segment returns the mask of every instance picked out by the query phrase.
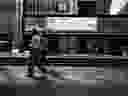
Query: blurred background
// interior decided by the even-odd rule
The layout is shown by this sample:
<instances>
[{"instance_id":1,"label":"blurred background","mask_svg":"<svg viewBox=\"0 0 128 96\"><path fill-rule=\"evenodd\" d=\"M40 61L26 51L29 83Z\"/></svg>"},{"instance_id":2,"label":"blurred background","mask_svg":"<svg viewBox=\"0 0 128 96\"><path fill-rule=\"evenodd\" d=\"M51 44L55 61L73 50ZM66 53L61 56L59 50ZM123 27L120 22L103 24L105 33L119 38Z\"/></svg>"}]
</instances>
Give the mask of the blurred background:
<instances>
[{"instance_id":1,"label":"blurred background","mask_svg":"<svg viewBox=\"0 0 128 96\"><path fill-rule=\"evenodd\" d=\"M37 94L42 96L42 94L50 95L52 93L59 96L63 94L64 95L77 95L81 94L85 95L92 94L102 95L101 90L106 93L112 95L111 93L121 96L119 93L127 93L127 90L125 90L127 87L127 45L127 31L125 30L127 23L127 18L104 18L95 16L95 4L93 0L88 2L87 0L80 0L79 5L82 6L80 11L82 16L71 18L62 18L64 10L59 12L63 13L59 18L58 15L50 16L40 16L37 14L39 17L32 16L31 7L27 15L27 11L23 13L23 7L24 2L22 0L20 1L11 0L9 1L5 0L0 2L0 47L0 62L1 66L0 77L1 84L0 85L0 89L3 90L1 94L5 94L6 96L9 91L9 95L15 95L19 96L24 95L24 96L33 95ZM25 57L14 57L11 55L11 51L16 45L12 45L23 40L26 42L31 40L31 32L32 28L36 28L40 31L46 33L45 36L48 40L48 56L47 56L49 64L53 64L52 68L57 71L63 73L66 78L71 80L60 80L54 77L49 74L48 76L48 80L36 80L29 78L25 76L27 70L27 66L25 64ZM82 10L89 11L90 17L82 14ZM31 4L31 0L25 0ZM48 3L50 2L38 0L42 2ZM41 8L43 11L49 8ZM26 49L29 50L29 46L27 44ZM50 91L51 92L43 91L42 89ZM88 8L89 4L93 7ZM80 7L74 11L77 12ZM99 57L98 61L95 57ZM18 6L16 8L16 2ZM78 67L79 65L84 67ZM57 66L57 62L59 63ZM76 92L73 91L76 90Z\"/></svg>"}]
</instances>

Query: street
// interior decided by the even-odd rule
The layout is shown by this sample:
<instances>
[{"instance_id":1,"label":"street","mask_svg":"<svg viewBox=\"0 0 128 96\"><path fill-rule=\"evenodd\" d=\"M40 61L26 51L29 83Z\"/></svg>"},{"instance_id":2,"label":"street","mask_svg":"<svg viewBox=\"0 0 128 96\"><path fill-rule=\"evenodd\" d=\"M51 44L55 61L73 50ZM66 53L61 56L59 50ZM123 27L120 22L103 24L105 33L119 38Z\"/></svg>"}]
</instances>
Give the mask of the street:
<instances>
[{"instance_id":1,"label":"street","mask_svg":"<svg viewBox=\"0 0 128 96\"><path fill-rule=\"evenodd\" d=\"M74 84L91 85L97 86L98 85L107 85L106 82L110 81L110 85L113 84L127 84L127 80L126 80L128 76L126 75L128 74L127 69L126 67L115 68L105 67L68 67L57 67L52 66L51 68L49 67L46 69L51 69L55 70L63 75L65 79L69 79L64 81L62 80L58 80L60 79L55 78L49 74L48 75L48 79L51 80L56 81L56 84L63 84L61 83ZM3 66L1 67L1 71L0 75L1 77L0 81L3 82L12 84L11 83L11 82L16 81L16 85L19 85L20 83L27 84L34 84L33 82L37 81L27 77L25 75L27 71L27 66L13 66L9 65L7 66ZM39 74L40 73L38 69L36 67L35 69L35 73ZM4 80L7 78L9 80ZM7 81L9 82L6 82Z\"/></svg>"},{"instance_id":2,"label":"street","mask_svg":"<svg viewBox=\"0 0 128 96\"><path fill-rule=\"evenodd\" d=\"M48 80L35 80L31 78L26 77L25 75L27 70L26 71L27 66L2 66L1 68L0 77L1 87L2 85L4 86L8 86L9 90L12 90L12 88L16 88L16 96L21 96L21 94L25 96L32 95L30 96L34 96L34 94L41 93L42 93L40 96L45 93L49 95L52 91L55 95L59 96L62 94L65 96L71 95L72 94L74 96L78 96L79 93L81 95L79 96L84 96L88 94L99 94L97 95L104 94L101 92L104 92L108 94L117 94L120 92L124 92L126 93L128 91L122 89L127 87L127 82L128 84L127 78L128 76L127 75L128 73L127 68L122 67L118 68L112 68L102 67L98 68L94 67L54 67L50 68L53 69L64 74L62 75L65 76L66 79L70 79L68 80L59 80L59 79L54 77L49 74L48 76ZM45 91L42 92L43 89L47 90L51 90L50 93L46 91L44 92ZM37 71L38 71L36 67L35 69ZM33 91L35 91L34 93L33 95ZM2 87L3 90L4 87Z\"/></svg>"}]
</instances>

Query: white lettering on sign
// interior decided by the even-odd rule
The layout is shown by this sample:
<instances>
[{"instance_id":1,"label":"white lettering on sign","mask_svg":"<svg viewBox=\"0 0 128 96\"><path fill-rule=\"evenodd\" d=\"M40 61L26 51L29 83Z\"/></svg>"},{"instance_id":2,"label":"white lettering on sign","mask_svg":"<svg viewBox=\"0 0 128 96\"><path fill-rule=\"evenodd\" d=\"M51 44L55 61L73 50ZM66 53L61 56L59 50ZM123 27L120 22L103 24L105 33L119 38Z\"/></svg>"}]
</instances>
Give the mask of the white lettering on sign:
<instances>
[{"instance_id":1,"label":"white lettering on sign","mask_svg":"<svg viewBox=\"0 0 128 96\"><path fill-rule=\"evenodd\" d=\"M54 18L50 17L48 19L48 28L51 28L57 30L89 30L96 31L97 29L97 25L96 27L97 23L97 19L95 18L79 18L65 17L64 18L60 17L52 17Z\"/></svg>"}]
</instances>

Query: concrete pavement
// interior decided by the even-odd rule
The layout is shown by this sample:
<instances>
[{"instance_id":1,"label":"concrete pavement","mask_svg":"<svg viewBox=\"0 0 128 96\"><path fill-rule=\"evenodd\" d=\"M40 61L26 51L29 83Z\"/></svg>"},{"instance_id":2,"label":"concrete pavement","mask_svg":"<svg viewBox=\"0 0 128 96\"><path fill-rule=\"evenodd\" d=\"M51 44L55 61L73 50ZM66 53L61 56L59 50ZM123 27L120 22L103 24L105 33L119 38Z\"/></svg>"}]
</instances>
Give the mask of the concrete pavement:
<instances>
[{"instance_id":1,"label":"concrete pavement","mask_svg":"<svg viewBox=\"0 0 128 96\"><path fill-rule=\"evenodd\" d=\"M33 96L36 94L41 94L38 96L42 96L44 94L48 94L44 96L49 96L50 94L48 93L52 93L52 95L61 96L72 96L70 95L77 96L85 96L89 94L91 94L101 96L104 94L108 94L111 96L110 94L114 94L117 96L122 96L118 94L121 93L127 94L127 91L124 89L127 89L127 75L128 73L127 68L121 68L123 67L117 68L110 68L103 67L105 68L91 67L86 68L84 67L60 67L54 67L54 70L61 72L62 72L71 80L60 80L49 75L49 77L47 81L41 80L34 80L31 78L25 77L26 68L28 67L24 66L3 66L2 68L1 66L0 77L0 85L6 85L10 88L16 88L15 91L16 96L22 96L20 95L26 96L31 95L29 96ZM42 90L50 90L47 92ZM102 77L97 77L100 76ZM3 88L5 87L0 87ZM126 96L128 95L123 95Z\"/></svg>"},{"instance_id":2,"label":"concrete pavement","mask_svg":"<svg viewBox=\"0 0 128 96\"><path fill-rule=\"evenodd\" d=\"M50 68L57 71L58 72L62 73L63 77L69 80L59 80L59 79L54 77L49 74L48 77L49 80L52 80L56 82L56 84L81 84L90 85L94 85L94 86L99 84L102 85L107 85L108 83L106 82L110 82L109 83L109 85L116 84L128 84L128 75L127 77L128 73L127 68L109 68L111 67L107 68L101 67L100 68L96 67L52 67L54 68ZM28 84L34 84L32 83L36 81L31 78L29 78L25 76L27 71L27 67L25 66L6 66L2 68L6 68L9 69L5 72L8 72L8 76L11 78L9 82L12 80L12 81L16 81L17 84L21 84L19 83L24 82L25 85L27 81ZM36 72L38 73L38 69L34 68L37 70Z\"/></svg>"}]
</instances>

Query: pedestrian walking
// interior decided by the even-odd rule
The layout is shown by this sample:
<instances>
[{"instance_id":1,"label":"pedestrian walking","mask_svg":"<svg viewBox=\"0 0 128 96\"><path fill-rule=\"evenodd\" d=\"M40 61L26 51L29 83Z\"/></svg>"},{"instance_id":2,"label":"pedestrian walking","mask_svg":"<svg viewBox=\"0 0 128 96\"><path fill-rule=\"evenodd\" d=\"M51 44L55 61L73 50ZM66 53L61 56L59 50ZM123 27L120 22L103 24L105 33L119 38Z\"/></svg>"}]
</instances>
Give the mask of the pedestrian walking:
<instances>
[{"instance_id":1,"label":"pedestrian walking","mask_svg":"<svg viewBox=\"0 0 128 96\"><path fill-rule=\"evenodd\" d=\"M32 62L28 64L28 75L26 76L33 77L34 75L34 67L37 66L39 70L43 73L46 73L47 70L46 69L44 66L44 64L41 64L40 60L41 58L42 57L44 61L42 62L46 63L46 57L45 59L46 52L45 55L42 56L42 52L41 52L43 48L40 48L43 46L45 48L43 43L42 45L43 42L39 33L36 29L33 29L32 44L32 56L29 58L33 61Z\"/></svg>"}]
</instances>

